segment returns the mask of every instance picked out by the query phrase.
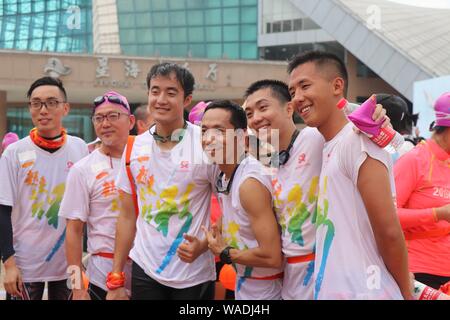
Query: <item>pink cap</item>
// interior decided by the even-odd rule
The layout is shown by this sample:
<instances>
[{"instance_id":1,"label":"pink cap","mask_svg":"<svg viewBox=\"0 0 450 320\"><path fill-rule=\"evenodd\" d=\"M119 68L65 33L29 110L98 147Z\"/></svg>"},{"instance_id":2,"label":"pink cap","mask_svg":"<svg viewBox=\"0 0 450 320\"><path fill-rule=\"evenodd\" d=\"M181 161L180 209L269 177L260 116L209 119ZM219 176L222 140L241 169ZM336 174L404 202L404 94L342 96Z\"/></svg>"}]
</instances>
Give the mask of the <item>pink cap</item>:
<instances>
[{"instance_id":1,"label":"pink cap","mask_svg":"<svg viewBox=\"0 0 450 320\"><path fill-rule=\"evenodd\" d=\"M19 140L19 138L17 134L12 132L7 132L9 133L6 133L2 141L2 149L5 150L7 146L8 146L13 143Z\"/></svg>"},{"instance_id":2,"label":"pink cap","mask_svg":"<svg viewBox=\"0 0 450 320\"><path fill-rule=\"evenodd\" d=\"M204 101L201 101L195 105L191 110L188 117L189 121L190 122L197 125L201 122L204 112L206 108L210 103L210 102L205 103Z\"/></svg>"},{"instance_id":3,"label":"pink cap","mask_svg":"<svg viewBox=\"0 0 450 320\"><path fill-rule=\"evenodd\" d=\"M450 92L447 92L443 94L436 100L434 107L436 115L435 127L436 126L450 127Z\"/></svg>"},{"instance_id":4,"label":"pink cap","mask_svg":"<svg viewBox=\"0 0 450 320\"><path fill-rule=\"evenodd\" d=\"M110 91L101 96L96 98L104 97L104 101L101 103L97 105L95 105L95 99L94 102L94 111L99 108L103 106L112 104L115 105L119 106L126 110L128 114L131 114L131 109L128 102L127 98L119 93L114 91ZM106 97L116 97L124 104L118 103L116 103L107 99Z\"/></svg>"}]
</instances>

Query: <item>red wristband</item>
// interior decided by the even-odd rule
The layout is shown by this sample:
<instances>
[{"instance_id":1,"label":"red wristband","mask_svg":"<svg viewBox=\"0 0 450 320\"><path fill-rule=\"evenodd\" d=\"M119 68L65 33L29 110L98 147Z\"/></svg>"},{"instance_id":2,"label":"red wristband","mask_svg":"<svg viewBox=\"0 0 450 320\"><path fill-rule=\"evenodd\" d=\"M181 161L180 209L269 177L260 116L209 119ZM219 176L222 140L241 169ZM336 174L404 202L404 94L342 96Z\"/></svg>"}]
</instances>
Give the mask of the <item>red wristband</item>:
<instances>
[{"instance_id":1,"label":"red wristband","mask_svg":"<svg viewBox=\"0 0 450 320\"><path fill-rule=\"evenodd\" d=\"M119 288L124 287L125 283L125 273L123 272L117 273L119 272L111 272L107 274L106 285L109 290L114 290Z\"/></svg>"}]
</instances>

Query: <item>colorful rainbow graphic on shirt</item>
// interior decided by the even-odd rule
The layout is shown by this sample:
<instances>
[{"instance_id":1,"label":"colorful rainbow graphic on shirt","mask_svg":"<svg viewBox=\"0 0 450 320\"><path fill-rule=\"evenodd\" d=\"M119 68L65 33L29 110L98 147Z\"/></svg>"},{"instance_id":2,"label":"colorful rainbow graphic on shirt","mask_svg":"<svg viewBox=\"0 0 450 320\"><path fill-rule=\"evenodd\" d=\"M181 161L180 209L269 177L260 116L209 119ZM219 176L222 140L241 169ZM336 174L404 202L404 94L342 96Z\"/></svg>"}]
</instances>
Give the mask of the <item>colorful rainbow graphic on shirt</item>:
<instances>
[{"instance_id":1,"label":"colorful rainbow graphic on shirt","mask_svg":"<svg viewBox=\"0 0 450 320\"><path fill-rule=\"evenodd\" d=\"M280 212L276 215L280 224L283 233L287 231L291 237L291 241L301 246L305 246L302 229L305 222L312 217L313 213L309 211L308 206L316 204L318 196L318 187L319 177L312 177L307 196L307 203L303 202L303 188L298 184L296 184L289 190L285 206L286 208L287 216ZM273 182L275 191L274 193L275 197L275 203L276 207L283 207L283 201L279 198L282 191L282 187L275 178ZM289 223L285 223L287 219Z\"/></svg>"},{"instance_id":2,"label":"colorful rainbow graphic on shirt","mask_svg":"<svg viewBox=\"0 0 450 320\"><path fill-rule=\"evenodd\" d=\"M163 259L161 264L156 271L158 274L162 273L171 261L175 254L178 247L183 240L183 235L188 232L192 223L193 216L189 209L190 202L188 199L190 194L196 185L190 183L178 201L176 199L179 193L178 186L171 186L163 190L160 194L160 200L157 201L156 206L158 210L154 217L151 213L152 206L144 205L143 208L143 217L145 222L150 223L153 219L157 226L156 228L158 232L161 232L164 237L167 237L169 230L169 221L171 217L176 216L181 220L185 219L184 223ZM148 193L153 192L152 186L146 190ZM140 194L140 196L145 198L145 194ZM177 209L182 206L181 210Z\"/></svg>"},{"instance_id":3,"label":"colorful rainbow graphic on shirt","mask_svg":"<svg viewBox=\"0 0 450 320\"><path fill-rule=\"evenodd\" d=\"M58 228L58 214L60 206L64 193L65 187L65 183L58 184L50 193L46 188L47 186L46 178L40 175L38 171L31 170L27 172L27 176L25 180L25 184L31 187L31 192L30 201L32 201L32 217L37 217L40 221L44 216L48 219L48 224L52 226L56 229ZM43 208L49 205L47 211Z\"/></svg>"},{"instance_id":4,"label":"colorful rainbow graphic on shirt","mask_svg":"<svg viewBox=\"0 0 450 320\"><path fill-rule=\"evenodd\" d=\"M317 227L322 226L327 228L325 239L323 245L323 253L320 266L315 281L314 295L314 299L317 300L320 292L329 253L332 242L334 238L335 232L335 228L333 222L328 218L328 214L329 204L328 199L325 198L323 201L323 208L318 203L316 213L313 218L313 223L315 223ZM324 177L323 194L326 195L327 193L327 177Z\"/></svg>"}]
</instances>

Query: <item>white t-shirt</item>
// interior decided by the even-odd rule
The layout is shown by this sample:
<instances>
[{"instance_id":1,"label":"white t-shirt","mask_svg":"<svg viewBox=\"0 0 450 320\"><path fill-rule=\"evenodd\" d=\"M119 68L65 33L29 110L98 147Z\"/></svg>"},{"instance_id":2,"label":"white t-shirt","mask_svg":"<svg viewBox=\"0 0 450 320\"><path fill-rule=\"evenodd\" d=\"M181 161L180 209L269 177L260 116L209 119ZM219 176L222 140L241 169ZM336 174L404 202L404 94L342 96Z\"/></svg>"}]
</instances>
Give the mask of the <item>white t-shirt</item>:
<instances>
[{"instance_id":1,"label":"white t-shirt","mask_svg":"<svg viewBox=\"0 0 450 320\"><path fill-rule=\"evenodd\" d=\"M117 219L119 215L119 194L116 185L116 180L120 165L120 159L112 158L104 154L98 149L97 149L74 165L68 176L66 186L66 191L62 201L59 216L67 219L76 220L80 220L87 223L88 252L92 254L99 253L114 253L115 236ZM113 259L93 255L89 260L87 268L87 274L91 283L107 291L106 282L106 277L107 273L112 271ZM127 279L131 280L131 275L130 264L127 264L126 271Z\"/></svg>"},{"instance_id":2,"label":"white t-shirt","mask_svg":"<svg viewBox=\"0 0 450 320\"><path fill-rule=\"evenodd\" d=\"M315 239L315 229L312 220L315 211L317 199L319 178L321 167L322 153L324 140L321 134L314 128L307 127L301 130L295 141L291 150L288 162L280 167L277 172L272 181L274 192L274 204L277 215L278 221L282 229L282 240L283 252L286 257L291 257L305 255L313 252Z\"/></svg>"},{"instance_id":3,"label":"white t-shirt","mask_svg":"<svg viewBox=\"0 0 450 320\"><path fill-rule=\"evenodd\" d=\"M265 174L266 171L262 164L254 158L249 156L243 160L237 168L234 176L229 194L219 193L218 198L223 213L222 218L222 236L225 242L229 245L240 250L252 249L259 246L251 227L250 220L247 213L241 204L239 193L240 186L249 178L253 178L259 181L272 195L271 176ZM277 299L281 298L281 279L271 280L262 280L248 281L247 277L264 277L276 275L282 272L283 268L272 268L252 267L239 264L234 264L237 271L237 275L236 288L235 292L237 300L246 299ZM276 286L272 282L280 282ZM228 183L224 181L224 186Z\"/></svg>"},{"instance_id":4,"label":"white t-shirt","mask_svg":"<svg viewBox=\"0 0 450 320\"><path fill-rule=\"evenodd\" d=\"M38 282L62 280L68 277L66 270L67 266L64 247L65 233L65 220L58 217L59 206L64 193L67 174L74 163L89 153L84 141L76 137L67 136L67 141L60 149L53 153L48 152L35 145L29 136L13 144L7 148L0 161L0 204L13 207L12 215L13 235L16 262L22 273L24 282Z\"/></svg>"},{"instance_id":5,"label":"white t-shirt","mask_svg":"<svg viewBox=\"0 0 450 320\"><path fill-rule=\"evenodd\" d=\"M395 187L392 172L392 161L389 154L378 147L364 135L355 133L352 128L352 123L348 123L332 140L326 143L323 152L323 162L320 180L320 187L317 217L316 254L314 278L315 282L314 295L315 299L403 299L398 286L386 267L378 250L366 208L357 187L359 169L368 156L381 162L388 168L391 188L395 199Z\"/></svg>"},{"instance_id":6,"label":"white t-shirt","mask_svg":"<svg viewBox=\"0 0 450 320\"><path fill-rule=\"evenodd\" d=\"M206 163L206 156L203 152L201 145L201 131L200 127L188 124L184 137L172 150L168 151L161 150L149 132L137 136L133 148L130 159L130 167L137 189L139 209L140 214L137 220L137 230L134 245L129 256L151 277L162 284L174 288L187 288L211 280L216 280L214 258L209 251L201 255L192 263L182 262L176 254L176 249L184 241L183 234L186 233L204 239L204 233L201 229L202 224L209 229L210 221L210 204L211 194L218 172L218 166ZM123 155L116 187L131 195L131 189L125 166L125 154Z\"/></svg>"}]
</instances>

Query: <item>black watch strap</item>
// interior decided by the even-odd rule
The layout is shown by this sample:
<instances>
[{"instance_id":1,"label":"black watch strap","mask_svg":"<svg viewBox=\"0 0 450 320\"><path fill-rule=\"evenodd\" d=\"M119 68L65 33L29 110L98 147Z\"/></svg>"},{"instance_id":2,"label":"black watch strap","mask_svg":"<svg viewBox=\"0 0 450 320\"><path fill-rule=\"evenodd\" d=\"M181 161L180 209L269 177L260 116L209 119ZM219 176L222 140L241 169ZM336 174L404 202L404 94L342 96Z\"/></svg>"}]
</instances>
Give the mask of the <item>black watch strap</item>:
<instances>
[{"instance_id":1,"label":"black watch strap","mask_svg":"<svg viewBox=\"0 0 450 320\"><path fill-rule=\"evenodd\" d=\"M220 254L220 261L225 264L230 264L232 263L230 253L230 249L233 249L233 247L227 246Z\"/></svg>"}]
</instances>

